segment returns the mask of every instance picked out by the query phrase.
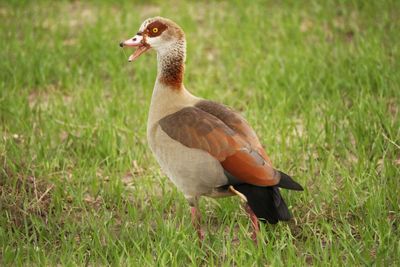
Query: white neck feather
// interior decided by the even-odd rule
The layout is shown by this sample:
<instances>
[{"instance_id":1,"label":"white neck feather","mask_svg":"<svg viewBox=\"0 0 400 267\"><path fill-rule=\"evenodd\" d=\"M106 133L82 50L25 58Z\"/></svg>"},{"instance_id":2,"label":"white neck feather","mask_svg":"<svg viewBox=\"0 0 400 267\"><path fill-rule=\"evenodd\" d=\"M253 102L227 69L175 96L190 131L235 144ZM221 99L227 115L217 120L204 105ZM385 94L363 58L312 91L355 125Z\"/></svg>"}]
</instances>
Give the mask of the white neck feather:
<instances>
[{"instance_id":1,"label":"white neck feather","mask_svg":"<svg viewBox=\"0 0 400 267\"><path fill-rule=\"evenodd\" d=\"M159 77L163 74L163 70L167 70L170 66L171 62L172 63L178 62L184 65L185 64L186 56L186 41L184 40L177 40L179 41L174 41L159 47L155 49L157 49L158 72L157 77Z\"/></svg>"},{"instance_id":2,"label":"white neck feather","mask_svg":"<svg viewBox=\"0 0 400 267\"><path fill-rule=\"evenodd\" d=\"M148 129L156 124L161 118L178 111L184 107L194 105L199 99L188 92L183 85L178 89L172 87L164 82L166 78L165 77L174 79L175 72L178 64L184 64L185 60L186 44L184 40L177 41L157 49L158 69L157 77L152 96L148 121Z\"/></svg>"}]
</instances>

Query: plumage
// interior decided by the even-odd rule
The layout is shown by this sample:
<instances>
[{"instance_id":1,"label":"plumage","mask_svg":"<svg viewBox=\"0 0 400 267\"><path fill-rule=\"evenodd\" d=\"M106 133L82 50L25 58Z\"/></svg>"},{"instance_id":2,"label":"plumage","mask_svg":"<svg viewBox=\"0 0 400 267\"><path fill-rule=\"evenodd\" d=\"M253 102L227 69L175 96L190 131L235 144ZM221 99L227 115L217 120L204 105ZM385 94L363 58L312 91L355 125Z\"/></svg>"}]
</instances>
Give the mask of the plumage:
<instances>
[{"instance_id":1,"label":"plumage","mask_svg":"<svg viewBox=\"0 0 400 267\"><path fill-rule=\"evenodd\" d=\"M245 195L247 199L249 205L254 212L257 217L261 219L265 220L272 224L275 224L279 221L286 221L290 219L291 215L286 204L281 195L278 187L274 186L268 187L264 187L254 186L247 184L242 184L235 186L236 190L237 190Z\"/></svg>"},{"instance_id":2,"label":"plumage","mask_svg":"<svg viewBox=\"0 0 400 267\"><path fill-rule=\"evenodd\" d=\"M296 190L302 190L301 186L285 173L275 170L256 134L247 122L240 114L221 104L199 98L188 92L183 84L183 80L185 68L186 48L185 36L181 28L175 23L165 18L157 17L145 20L141 26L136 36L121 43L121 47L128 46L137 47L136 51L129 57L129 61L135 60L142 54L152 48L157 51L158 71L151 101L147 126L147 136L150 148L162 169L175 185L181 190L192 207L191 211L193 224L201 239L203 235L200 225L200 214L198 208L198 200L200 196L219 197L237 195L248 202L246 209L252 221L254 232L258 231L257 217L272 223L290 218L290 213L279 191L279 187Z\"/></svg>"},{"instance_id":3,"label":"plumage","mask_svg":"<svg viewBox=\"0 0 400 267\"><path fill-rule=\"evenodd\" d=\"M163 131L171 138L190 148L200 149L206 151L218 160L224 169L236 177L242 182L262 186L269 186L276 185L279 181L279 174L271 166L268 159L263 157L259 150L263 150L256 136L247 123L239 114L229 110L223 106L215 103L210 104L206 103L206 109L203 99L200 104L190 107L186 107L161 119L159 123Z\"/></svg>"}]
</instances>

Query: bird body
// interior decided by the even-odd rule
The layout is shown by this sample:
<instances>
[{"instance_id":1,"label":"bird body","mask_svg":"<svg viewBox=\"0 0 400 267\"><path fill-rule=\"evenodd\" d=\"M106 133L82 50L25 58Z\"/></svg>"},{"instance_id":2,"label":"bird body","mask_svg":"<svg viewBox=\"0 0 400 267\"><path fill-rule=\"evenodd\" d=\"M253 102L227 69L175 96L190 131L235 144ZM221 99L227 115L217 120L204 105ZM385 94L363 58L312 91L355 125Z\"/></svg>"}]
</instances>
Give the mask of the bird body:
<instances>
[{"instance_id":1,"label":"bird body","mask_svg":"<svg viewBox=\"0 0 400 267\"><path fill-rule=\"evenodd\" d=\"M153 93L148 120L147 137L149 145L154 155L162 169L171 180L183 193L187 199L191 201L203 195L215 194L215 189L226 184L228 180L219 161L203 150L188 147L176 140L170 137L163 129L160 123L165 117L180 111L184 108L193 107L195 103L199 101L199 98L195 97L185 90L181 90L169 93L165 96L166 89L158 83L156 83Z\"/></svg>"},{"instance_id":2,"label":"bird body","mask_svg":"<svg viewBox=\"0 0 400 267\"><path fill-rule=\"evenodd\" d=\"M158 70L150 106L147 127L147 135L149 146L162 169L175 185L181 190L192 207L192 219L197 230L200 231L197 208L198 199L202 196L217 197L235 195L239 195L248 202L247 210L252 220L254 229L258 229L258 225L254 225L255 217L261 218L273 223L290 218L290 213L281 195L278 187L282 187L295 190L302 190L302 187L289 176L275 169L260 142L255 132L240 114L223 105L194 96L185 87L183 82L186 54L186 45L185 36L181 28L173 22L165 18L158 17L145 20L136 36L121 43L120 46L134 46L138 49L129 57L129 61L133 61L152 47L157 51Z\"/></svg>"}]
</instances>

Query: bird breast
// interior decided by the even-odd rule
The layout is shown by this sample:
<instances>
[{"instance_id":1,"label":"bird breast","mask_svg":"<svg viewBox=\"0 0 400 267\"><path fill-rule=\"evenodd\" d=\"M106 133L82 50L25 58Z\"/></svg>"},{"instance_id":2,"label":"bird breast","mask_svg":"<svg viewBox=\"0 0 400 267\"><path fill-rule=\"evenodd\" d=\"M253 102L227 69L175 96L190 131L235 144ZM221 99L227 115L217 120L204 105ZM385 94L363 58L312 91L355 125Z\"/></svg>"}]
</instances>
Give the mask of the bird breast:
<instances>
[{"instance_id":1,"label":"bird breast","mask_svg":"<svg viewBox=\"0 0 400 267\"><path fill-rule=\"evenodd\" d=\"M228 181L223 171L223 169L219 161L203 150L190 148L185 146L169 137L161 128L158 124L151 127L148 133L148 141L151 149L155 157L161 168L173 183L184 193L185 197L195 197L203 195L210 195L218 187L226 184Z\"/></svg>"}]
</instances>

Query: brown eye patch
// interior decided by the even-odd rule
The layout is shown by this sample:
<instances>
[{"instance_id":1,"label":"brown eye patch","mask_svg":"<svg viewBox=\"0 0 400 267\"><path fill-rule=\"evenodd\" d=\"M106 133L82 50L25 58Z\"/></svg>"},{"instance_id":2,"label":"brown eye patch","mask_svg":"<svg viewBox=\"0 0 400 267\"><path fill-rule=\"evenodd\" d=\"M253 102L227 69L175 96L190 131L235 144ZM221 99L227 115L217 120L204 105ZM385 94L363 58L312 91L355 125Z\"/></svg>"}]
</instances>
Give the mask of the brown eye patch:
<instances>
[{"instance_id":1,"label":"brown eye patch","mask_svg":"<svg viewBox=\"0 0 400 267\"><path fill-rule=\"evenodd\" d=\"M163 23L159 21L154 21L147 26L146 30L149 37L156 37L162 34L162 32L166 30L167 28L167 26Z\"/></svg>"}]
</instances>

